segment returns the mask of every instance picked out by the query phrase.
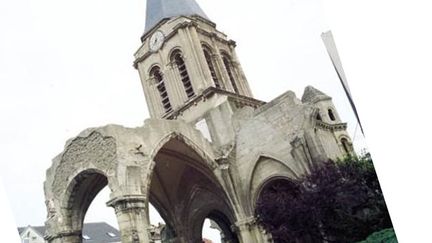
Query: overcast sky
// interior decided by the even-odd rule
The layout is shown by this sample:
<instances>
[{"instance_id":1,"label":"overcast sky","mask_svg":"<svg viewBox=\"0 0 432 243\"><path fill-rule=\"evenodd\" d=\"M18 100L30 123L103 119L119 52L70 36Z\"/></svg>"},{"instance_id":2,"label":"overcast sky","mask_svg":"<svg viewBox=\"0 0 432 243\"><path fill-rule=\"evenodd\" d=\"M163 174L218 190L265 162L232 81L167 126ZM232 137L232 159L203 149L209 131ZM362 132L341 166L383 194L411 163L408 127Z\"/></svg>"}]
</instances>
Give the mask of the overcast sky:
<instances>
[{"instance_id":1,"label":"overcast sky","mask_svg":"<svg viewBox=\"0 0 432 243\"><path fill-rule=\"evenodd\" d=\"M113 123L131 127L141 126L144 120L149 117L138 74L132 66L134 52L138 49L145 22L145 0L116 1L112 0L76 0L72 1L58 0L10 0L0 2L0 127L2 162L1 175L18 225L42 225L46 217L43 188L45 172L51 165L51 159L61 152L66 141L88 127L95 127ZM333 97L334 102L342 119L349 123L349 131L352 137L356 128L356 123L320 37L321 33L329 29L324 20L322 10L318 0L269 0L265 1L199 0L201 6L211 20L216 23L218 28L237 42L237 53L256 99L269 101L287 90L293 90L300 99L306 85L312 85ZM103 202L107 201L106 193L99 196L92 205L85 221L107 221L115 225L113 209L106 209ZM359 145L357 149L364 146L359 131L354 138Z\"/></svg>"}]
</instances>

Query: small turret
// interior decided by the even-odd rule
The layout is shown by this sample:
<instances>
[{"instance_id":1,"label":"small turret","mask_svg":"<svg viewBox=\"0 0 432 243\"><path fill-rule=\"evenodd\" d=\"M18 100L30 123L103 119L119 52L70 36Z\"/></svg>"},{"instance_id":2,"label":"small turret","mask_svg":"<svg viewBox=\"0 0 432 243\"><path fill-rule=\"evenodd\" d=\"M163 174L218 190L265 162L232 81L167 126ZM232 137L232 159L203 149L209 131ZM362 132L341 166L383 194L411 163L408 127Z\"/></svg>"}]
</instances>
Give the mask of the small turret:
<instances>
[{"instance_id":1,"label":"small turret","mask_svg":"<svg viewBox=\"0 0 432 243\"><path fill-rule=\"evenodd\" d=\"M352 142L349 135L346 130L347 128L347 124L343 122L338 114L335 106L332 101L331 97L319 90L311 86L307 86L302 97L302 101L304 104L308 104L316 108L316 113L314 114L316 131L320 136L329 139L336 138L338 142L336 147L329 143L322 145L330 158L337 158L344 154L353 154L353 149Z\"/></svg>"}]
</instances>

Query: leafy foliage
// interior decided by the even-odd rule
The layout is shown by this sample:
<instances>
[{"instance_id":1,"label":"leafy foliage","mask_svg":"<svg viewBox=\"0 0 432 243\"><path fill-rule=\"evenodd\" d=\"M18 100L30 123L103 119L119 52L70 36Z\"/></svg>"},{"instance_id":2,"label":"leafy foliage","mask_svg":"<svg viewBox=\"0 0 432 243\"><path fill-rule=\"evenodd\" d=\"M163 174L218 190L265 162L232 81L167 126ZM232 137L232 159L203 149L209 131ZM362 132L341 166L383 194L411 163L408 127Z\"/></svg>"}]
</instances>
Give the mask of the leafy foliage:
<instances>
[{"instance_id":1,"label":"leafy foliage","mask_svg":"<svg viewBox=\"0 0 432 243\"><path fill-rule=\"evenodd\" d=\"M349 157L337 162L330 161L324 162L318 167L313 169L310 174L297 181L277 180L270 183L263 190L257 203L256 214L259 221L272 235L275 242L353 242L364 239L373 232L392 227L391 222L373 165L372 159L368 153L360 157Z\"/></svg>"},{"instance_id":2,"label":"leafy foliage","mask_svg":"<svg viewBox=\"0 0 432 243\"><path fill-rule=\"evenodd\" d=\"M378 232L376 232L369 236L366 240L357 243L398 243L395 233L392 227Z\"/></svg>"}]
</instances>

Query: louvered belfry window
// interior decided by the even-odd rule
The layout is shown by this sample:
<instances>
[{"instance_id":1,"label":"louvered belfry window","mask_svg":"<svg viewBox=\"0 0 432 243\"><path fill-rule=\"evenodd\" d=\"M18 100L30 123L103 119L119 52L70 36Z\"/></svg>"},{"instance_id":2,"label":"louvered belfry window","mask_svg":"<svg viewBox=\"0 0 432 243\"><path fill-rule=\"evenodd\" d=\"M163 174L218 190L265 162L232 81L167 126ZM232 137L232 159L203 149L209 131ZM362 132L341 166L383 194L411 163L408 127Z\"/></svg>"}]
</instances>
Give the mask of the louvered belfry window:
<instances>
[{"instance_id":1,"label":"louvered belfry window","mask_svg":"<svg viewBox=\"0 0 432 243\"><path fill-rule=\"evenodd\" d=\"M155 79L157 89L159 92L161 99L163 108L164 108L165 113L172 111L172 107L169 98L168 93L166 89L164 79L159 67L154 67L151 71L150 75Z\"/></svg>"},{"instance_id":2,"label":"louvered belfry window","mask_svg":"<svg viewBox=\"0 0 432 243\"><path fill-rule=\"evenodd\" d=\"M187 70L186 65L182 56L180 52L175 52L173 55L173 60L177 66L177 67L179 71L181 80L183 84L187 97L190 98L196 95L193 89L189 75Z\"/></svg>"},{"instance_id":3,"label":"louvered belfry window","mask_svg":"<svg viewBox=\"0 0 432 243\"><path fill-rule=\"evenodd\" d=\"M214 64L213 63L211 54L209 50L208 50L205 46L203 50L204 52L205 58L211 74L211 76L216 88L221 88L221 86L215 70Z\"/></svg>"},{"instance_id":4,"label":"louvered belfry window","mask_svg":"<svg viewBox=\"0 0 432 243\"><path fill-rule=\"evenodd\" d=\"M224 56L223 59L224 64L228 75L231 83L235 92L236 93L238 94L239 92L238 87L237 87L233 72L231 62L227 56Z\"/></svg>"}]
</instances>

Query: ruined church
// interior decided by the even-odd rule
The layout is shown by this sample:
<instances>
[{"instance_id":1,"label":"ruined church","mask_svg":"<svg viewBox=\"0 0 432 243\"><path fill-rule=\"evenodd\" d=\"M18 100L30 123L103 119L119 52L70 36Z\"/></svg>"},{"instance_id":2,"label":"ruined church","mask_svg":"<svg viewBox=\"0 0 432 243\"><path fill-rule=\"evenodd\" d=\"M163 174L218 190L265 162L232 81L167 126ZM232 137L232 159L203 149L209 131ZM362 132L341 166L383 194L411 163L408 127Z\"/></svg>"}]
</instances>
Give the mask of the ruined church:
<instances>
[{"instance_id":1,"label":"ruined church","mask_svg":"<svg viewBox=\"0 0 432 243\"><path fill-rule=\"evenodd\" d=\"M221 231L222 242L237 243L271 242L271 237L257 223L254 213L257 200L267 187L278 180L293 180L309 172L313 166L325 160L342 157L352 151L352 142L331 98L317 89L307 86L300 100L291 90L268 102L255 99L235 51L236 43L218 29L194 0L147 0L147 9L145 31L141 38L142 44L135 53L134 66L139 73L150 116L141 127L127 128L120 125L111 125L87 129L68 141L63 152L53 159L52 167L48 168L44 184L47 212L45 240L51 243L82 243L82 231L85 214L95 196L107 185L111 191L107 206L114 208L123 243L151 243L149 204L153 204L166 223L165 242L186 243L202 243L202 229L205 218L211 219Z\"/></svg>"}]
</instances>

